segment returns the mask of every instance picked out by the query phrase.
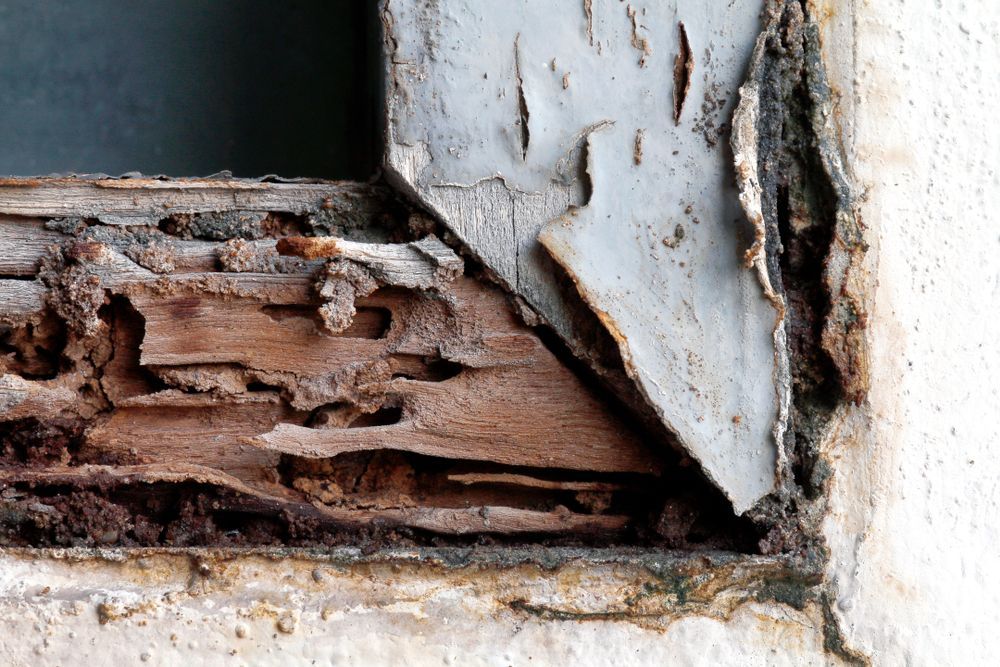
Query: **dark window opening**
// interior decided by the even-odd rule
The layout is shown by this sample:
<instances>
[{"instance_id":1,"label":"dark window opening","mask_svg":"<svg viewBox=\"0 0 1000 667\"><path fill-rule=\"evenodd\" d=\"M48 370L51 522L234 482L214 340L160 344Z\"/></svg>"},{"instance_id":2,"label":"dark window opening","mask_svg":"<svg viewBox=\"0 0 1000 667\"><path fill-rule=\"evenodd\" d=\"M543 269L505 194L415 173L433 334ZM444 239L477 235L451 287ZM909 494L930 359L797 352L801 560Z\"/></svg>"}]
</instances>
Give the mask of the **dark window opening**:
<instances>
[{"instance_id":1,"label":"dark window opening","mask_svg":"<svg viewBox=\"0 0 1000 667\"><path fill-rule=\"evenodd\" d=\"M141 0L125 4L103 0L85 2L2 0L0 10L0 174L22 176L67 173L120 175L129 172L175 176L203 176L227 170L239 177L267 176L367 180L377 165L376 121L380 96L377 74L380 68L374 3L361 0L212 0Z\"/></svg>"}]
</instances>

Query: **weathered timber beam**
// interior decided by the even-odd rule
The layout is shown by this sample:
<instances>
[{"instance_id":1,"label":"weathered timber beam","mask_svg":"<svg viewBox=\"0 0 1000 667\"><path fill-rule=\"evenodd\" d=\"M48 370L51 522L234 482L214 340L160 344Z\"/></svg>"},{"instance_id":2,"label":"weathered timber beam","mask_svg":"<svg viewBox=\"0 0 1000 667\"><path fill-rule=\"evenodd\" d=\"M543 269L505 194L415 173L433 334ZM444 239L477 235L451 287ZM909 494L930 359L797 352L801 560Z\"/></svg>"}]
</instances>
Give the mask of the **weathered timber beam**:
<instances>
[{"instance_id":1,"label":"weathered timber beam","mask_svg":"<svg viewBox=\"0 0 1000 667\"><path fill-rule=\"evenodd\" d=\"M310 183L277 183L235 179L79 179L73 178L27 179L0 179L0 214L46 218L69 217L93 218L105 223L127 225L154 224L169 216L179 214L216 213L228 211L310 213L332 207L341 209L366 208L379 200L379 188L362 183L344 182Z\"/></svg>"}]
</instances>

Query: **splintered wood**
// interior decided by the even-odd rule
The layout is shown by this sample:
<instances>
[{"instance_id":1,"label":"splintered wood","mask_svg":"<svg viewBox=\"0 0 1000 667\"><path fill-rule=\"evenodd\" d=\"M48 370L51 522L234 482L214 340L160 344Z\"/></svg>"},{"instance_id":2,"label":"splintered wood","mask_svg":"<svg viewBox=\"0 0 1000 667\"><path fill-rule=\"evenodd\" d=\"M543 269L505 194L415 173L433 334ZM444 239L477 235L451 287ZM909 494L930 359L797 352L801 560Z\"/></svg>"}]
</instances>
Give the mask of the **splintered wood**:
<instances>
[{"instance_id":1,"label":"splintered wood","mask_svg":"<svg viewBox=\"0 0 1000 667\"><path fill-rule=\"evenodd\" d=\"M7 543L31 542L22 535L49 535L48 543L103 544L290 543L307 533L315 543L350 530L439 534L622 535L634 518L627 496L655 486L663 465L629 422L574 373L515 314L503 293L464 273L464 261L440 240L403 221L389 233L381 193L343 185L129 181L42 181L34 198L15 182L0 186L0 256L0 500ZM338 210L340 238L318 223L329 210ZM85 517L83 528L66 519L53 529L60 512ZM374 217L383 231L367 230ZM7 518L18 507L15 529Z\"/></svg>"}]
</instances>

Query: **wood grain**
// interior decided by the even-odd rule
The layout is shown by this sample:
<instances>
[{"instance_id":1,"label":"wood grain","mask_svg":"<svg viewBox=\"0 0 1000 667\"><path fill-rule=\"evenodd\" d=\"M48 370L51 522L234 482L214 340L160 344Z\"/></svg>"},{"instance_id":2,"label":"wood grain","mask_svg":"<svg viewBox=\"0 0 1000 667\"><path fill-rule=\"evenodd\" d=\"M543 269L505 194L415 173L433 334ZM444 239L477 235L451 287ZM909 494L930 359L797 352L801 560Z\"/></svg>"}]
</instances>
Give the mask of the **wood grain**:
<instances>
[{"instance_id":1,"label":"wood grain","mask_svg":"<svg viewBox=\"0 0 1000 667\"><path fill-rule=\"evenodd\" d=\"M27 276L36 274L41 259L53 244L57 244L66 239L65 235L55 231L46 230L42 220L0 217L0 276Z\"/></svg>"},{"instance_id":2,"label":"wood grain","mask_svg":"<svg viewBox=\"0 0 1000 667\"><path fill-rule=\"evenodd\" d=\"M362 183L340 182L310 183L277 183L238 179L86 179L66 178L62 179L0 179L0 214L33 217L76 217L97 219L106 224L129 225L153 225L170 215L227 212L225 211L308 213L332 206L347 210L379 204L379 189Z\"/></svg>"},{"instance_id":3,"label":"wood grain","mask_svg":"<svg viewBox=\"0 0 1000 667\"><path fill-rule=\"evenodd\" d=\"M10 279L0 279L0 303L3 307L0 311L0 322L7 321L7 322L20 321L36 315L42 311L45 305L46 288L40 283L33 281Z\"/></svg>"}]
</instances>

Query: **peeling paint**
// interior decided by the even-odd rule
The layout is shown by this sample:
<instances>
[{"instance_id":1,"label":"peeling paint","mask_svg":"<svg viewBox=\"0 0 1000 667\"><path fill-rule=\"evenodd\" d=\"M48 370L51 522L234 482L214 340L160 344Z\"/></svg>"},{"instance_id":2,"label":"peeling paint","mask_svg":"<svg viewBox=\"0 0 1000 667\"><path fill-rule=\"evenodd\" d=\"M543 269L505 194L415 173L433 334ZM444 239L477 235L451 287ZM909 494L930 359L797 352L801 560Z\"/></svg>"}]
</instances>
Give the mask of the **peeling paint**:
<instances>
[{"instance_id":1,"label":"peeling paint","mask_svg":"<svg viewBox=\"0 0 1000 667\"><path fill-rule=\"evenodd\" d=\"M637 17L638 11L630 4L626 6L626 12L631 24L631 46L641 54L638 63L640 67L646 67L648 59L652 54L652 49L648 37L639 35L640 29L645 29L645 27L641 26Z\"/></svg>"},{"instance_id":2,"label":"peeling paint","mask_svg":"<svg viewBox=\"0 0 1000 667\"><path fill-rule=\"evenodd\" d=\"M572 315L574 295L554 290L555 276L565 273L614 339L626 371L644 399L741 512L774 487L776 448L770 431L778 412L774 397L759 389L772 384L774 312L738 259L742 242L732 224L740 215L725 146L703 142L696 123L674 120L674 58L651 48L657 34L676 40L680 4L592 4L592 25L600 26L602 53L594 53L582 21L576 33L561 22L562 15L579 15L576 1L493 11L461 0L451 0L447 12L461 20L440 24L394 3L390 45L409 54L401 60L424 63L420 78L410 77L408 68L391 68L390 82L405 78L407 89L421 101L404 107L399 92L389 91L389 173L435 213L512 291L525 299L585 360L594 360ZM689 96L708 97L728 113L758 30L759 2L746 0L685 15L684 34L700 44L715 44L704 78L688 78ZM573 73L573 86L566 91L548 67L520 67L520 84L531 105L531 153L522 153L519 141L505 130L518 108L513 95L498 99L491 81L505 78L500 70L483 79L483 66L499 69L500 61L483 48L507 37L518 42L523 64L556 62ZM421 32L432 31L449 45L449 60L429 62L420 55ZM488 15L489 39L476 27ZM695 202L700 206L697 219L684 212ZM678 227L685 242L674 245ZM636 189L645 193L639 200L630 197Z\"/></svg>"},{"instance_id":3,"label":"peeling paint","mask_svg":"<svg viewBox=\"0 0 1000 667\"><path fill-rule=\"evenodd\" d=\"M530 116L524 89L524 85L521 70L521 60L519 43L520 37L520 33L515 37L514 44L514 68L516 81L518 108L518 119L517 124L520 131L521 154L523 160L527 160L527 155L530 144L530 129L529 124ZM555 61L553 58L553 65Z\"/></svg>"},{"instance_id":4,"label":"peeling paint","mask_svg":"<svg viewBox=\"0 0 1000 667\"><path fill-rule=\"evenodd\" d=\"M679 125L685 102L688 95L695 66L694 58L683 22L678 22L678 51L674 61L673 100L673 111L675 124Z\"/></svg>"}]
</instances>

